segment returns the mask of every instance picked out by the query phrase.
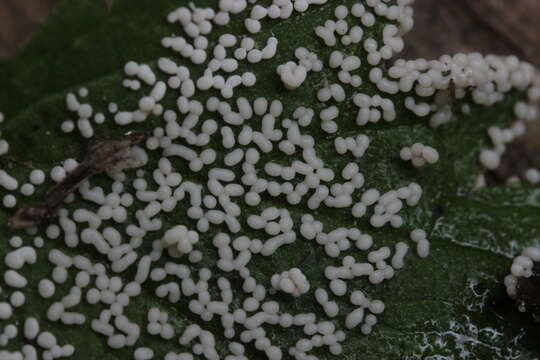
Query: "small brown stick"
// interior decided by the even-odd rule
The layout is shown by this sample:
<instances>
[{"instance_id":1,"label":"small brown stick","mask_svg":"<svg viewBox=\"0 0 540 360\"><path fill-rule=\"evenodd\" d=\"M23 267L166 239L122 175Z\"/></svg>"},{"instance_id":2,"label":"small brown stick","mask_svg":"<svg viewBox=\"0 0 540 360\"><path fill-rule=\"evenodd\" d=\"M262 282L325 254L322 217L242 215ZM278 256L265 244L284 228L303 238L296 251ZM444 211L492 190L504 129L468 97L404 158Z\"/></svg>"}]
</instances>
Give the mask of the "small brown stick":
<instances>
[{"instance_id":1,"label":"small brown stick","mask_svg":"<svg viewBox=\"0 0 540 360\"><path fill-rule=\"evenodd\" d=\"M148 138L150 134L144 133L131 133L118 139L106 137L95 140L88 148L86 157L65 179L48 191L43 202L34 206L27 206L20 208L10 220L8 225L13 229L20 229L35 226L55 216L57 207L61 205L69 194L76 190L79 185L86 179L94 175L105 171L114 172L118 172L125 169L139 167L143 165L134 155L132 150L135 145Z\"/></svg>"}]
</instances>

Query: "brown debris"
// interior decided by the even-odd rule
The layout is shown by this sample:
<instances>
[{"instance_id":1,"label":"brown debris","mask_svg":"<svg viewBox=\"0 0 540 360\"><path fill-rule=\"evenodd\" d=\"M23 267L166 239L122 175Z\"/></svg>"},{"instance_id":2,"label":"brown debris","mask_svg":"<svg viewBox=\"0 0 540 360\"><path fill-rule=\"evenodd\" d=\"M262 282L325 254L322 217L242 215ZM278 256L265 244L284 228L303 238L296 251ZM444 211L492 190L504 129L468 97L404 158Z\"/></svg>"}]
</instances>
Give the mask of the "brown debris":
<instances>
[{"instance_id":1,"label":"brown debris","mask_svg":"<svg viewBox=\"0 0 540 360\"><path fill-rule=\"evenodd\" d=\"M96 174L103 172L119 172L125 169L139 167L143 165L135 156L132 150L135 145L148 138L150 134L144 133L131 133L121 138L112 138L108 137L98 139L91 143L87 150L87 154L85 158L64 180L57 184L46 194L45 199L41 204L30 206L20 208L10 220L8 225L13 229L18 229L32 227L56 216L56 210L64 201L68 195L75 191L80 184L86 179Z\"/></svg>"}]
</instances>

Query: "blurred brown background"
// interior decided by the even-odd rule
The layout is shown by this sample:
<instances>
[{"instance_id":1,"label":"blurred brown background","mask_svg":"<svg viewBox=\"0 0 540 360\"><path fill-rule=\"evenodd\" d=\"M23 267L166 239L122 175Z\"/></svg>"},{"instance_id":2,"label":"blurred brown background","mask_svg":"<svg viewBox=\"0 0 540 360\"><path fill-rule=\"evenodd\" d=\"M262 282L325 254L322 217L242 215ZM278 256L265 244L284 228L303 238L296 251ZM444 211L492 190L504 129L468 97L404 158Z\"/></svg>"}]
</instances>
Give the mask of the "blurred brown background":
<instances>
[{"instance_id":1,"label":"blurred brown background","mask_svg":"<svg viewBox=\"0 0 540 360\"><path fill-rule=\"evenodd\" d=\"M407 58L434 58L444 53L479 51L483 53L514 54L540 67L540 0L416 0L415 11L415 27L411 33L407 35L407 48L403 56ZM34 30L44 21L54 5L55 0L0 0L0 57L9 57L15 55L18 48L30 38ZM492 179L505 178L510 174L521 173L530 167L540 168L540 125L530 129L527 136L523 138L508 151L504 164L497 174L492 174ZM110 0L95 0L108 2Z\"/></svg>"}]
</instances>

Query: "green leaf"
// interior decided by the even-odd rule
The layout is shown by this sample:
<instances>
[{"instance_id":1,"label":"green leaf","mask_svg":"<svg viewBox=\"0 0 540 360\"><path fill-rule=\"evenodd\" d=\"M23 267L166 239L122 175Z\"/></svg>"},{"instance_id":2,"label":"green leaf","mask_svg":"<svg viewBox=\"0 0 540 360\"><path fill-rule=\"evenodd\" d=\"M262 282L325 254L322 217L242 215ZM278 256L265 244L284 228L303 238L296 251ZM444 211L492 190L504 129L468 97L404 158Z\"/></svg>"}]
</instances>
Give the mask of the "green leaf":
<instances>
[{"instance_id":1,"label":"green leaf","mask_svg":"<svg viewBox=\"0 0 540 360\"><path fill-rule=\"evenodd\" d=\"M241 200L243 230L239 235L263 239L270 237L245 225L248 214L258 214L269 205L288 209L294 222L298 240L283 247L272 257L254 256L248 267L256 280L269 289L271 276L296 266L305 273L311 284L310 292L297 298L278 293L268 298L279 301L281 310L292 314L314 312L322 320L329 320L313 295L315 288L329 288L324 273L325 266L340 266L343 255L353 255L357 262L367 262L367 252L352 248L337 258L328 258L322 246L299 235L300 217L309 213L324 224L325 232L341 227L356 227L374 237L374 249L408 240L411 229L425 228L432 245L429 258L419 259L411 242L404 269L396 271L394 278L376 286L363 277L347 281L349 294L341 298L331 295L341 308L335 325L343 330L345 315L354 309L347 298L352 290L362 290L372 299L382 299L387 306L370 335L363 335L359 328L348 330L340 357L332 356L326 349L313 352L321 359L411 359L415 358L528 359L538 354L538 325L505 300L503 279L509 269L512 257L526 247L540 244L540 224L537 219L540 196L539 188L518 186L475 189L477 177L483 171L478 162L479 152L490 144L486 132L490 126L508 127L513 119L515 103L526 97L522 91L512 91L500 102L488 108L473 104L469 96L455 102L455 108L471 103L471 113L457 112L451 122L437 129L429 128L427 119L417 117L404 107L405 95L386 96L396 103L397 121L356 126L356 109L351 98L354 91L374 95L379 92L368 80L370 66L364 61L358 73L365 81L358 90L347 86L348 99L340 105L339 132L331 136L320 129L318 121L301 131L316 138L316 153L338 175L348 162L357 162L367 182L363 189L376 188L383 192L417 182L425 191L419 206L403 209L404 227L375 229L369 223L369 216L355 220L348 209L320 208L312 212L304 202L291 207L282 196L275 198L265 194L259 206L249 207ZM88 103L108 116L104 125L94 125L96 135L118 135L128 131L146 131L165 124L160 116L152 116L144 123L122 127L116 126L106 107L113 101L122 109L135 109L139 98L150 91L132 92L121 87L124 64L130 60L147 63L155 69L158 58L171 57L198 76L204 71L160 46L162 36L181 33L180 27L166 23L166 14L188 1L158 0L116 0L110 12L102 2L93 0L63 1L34 40L14 59L0 64L0 110L7 114L1 136L10 142L10 152L0 158L0 167L24 183L32 169L40 168L47 172L67 158L83 159L87 141L77 134L64 134L60 129L61 122L74 116L65 108L65 96L84 86L89 90ZM73 344L76 349L74 359L130 359L138 346L149 346L160 359L168 352L191 352L191 346L179 345L177 339L188 325L195 323L216 335L217 349L223 359L230 352L218 316L206 323L189 310L189 295L174 304L156 296L155 289L164 282L147 280L140 295L132 299L124 314L141 327L141 336L134 346L115 351L108 347L106 337L90 330L90 322L109 306L91 305L84 300L74 309L87 317L83 326L69 326L47 320L47 308L67 294L74 283L75 271L71 268L67 282L56 286L56 293L50 300L39 297L37 285L42 278L50 278L54 267L47 259L48 252L56 247L71 256L80 255L108 266L109 261L88 244L81 244L72 250L59 240L46 239L35 264L20 270L30 284L22 290L27 300L9 321L0 320L0 330L9 323L18 325L19 334L5 348L17 352L26 342L21 327L27 317L36 316L42 329L54 333L60 344ZM276 99L284 103L284 119L300 106L312 107L316 114L329 105L317 102L316 91L324 84L337 82L337 72L326 65L322 72L310 74L306 82L294 92L286 91L274 69L294 58L294 49L304 45L326 63L332 50L315 37L313 27L323 24L339 4L352 5L358 1L334 0L283 21L265 20L262 31L252 37L262 45L270 35L280 39L279 52L270 60L239 67L257 74L257 86L235 90L235 97ZM215 266L219 257L211 239L219 232L227 231L227 227L215 226L202 235L196 246L204 255L202 262L196 265L164 255L153 267L162 267L169 261L188 265L194 274L203 267L209 267L215 276L226 276L233 284L236 308L246 299L238 273L225 273ZM162 230L148 233L137 251L139 258L152 250L152 241L162 237L164 231L179 223L196 229L196 222L185 215L190 205L185 200L172 213L161 215ZM418 142L435 147L442 157L437 164L417 169L399 158L400 148ZM176 336L170 341L146 333L147 313L152 306L168 312ZM335 156L334 141L337 136L345 137L366 134L372 141L364 157L357 159L350 154ZM287 354L287 349L304 336L301 327L264 326L268 337ZM22 232L13 232L6 226L12 210L0 209L0 227L4 239L0 243L0 255L13 251L8 241L15 234L30 246L35 236ZM202 182L207 178L208 166L198 173L190 171L186 162L174 158L173 165L186 181ZM263 157L256 170L263 177L262 163L271 160L285 165L301 158L301 152L287 157L275 148ZM212 45L222 33L246 34L241 14L229 25L208 35ZM49 178L30 198L17 195L19 205L40 201L53 183ZM377 25L365 30L365 37L380 39L386 20L377 17ZM82 207L94 211L99 207L78 197L64 207L71 211ZM145 177L156 191L151 172L161 155L152 151ZM366 58L362 47L337 45L335 49ZM104 174L90 180L109 192L113 181ZM166 109L175 109L178 93L169 90L163 104ZM222 164L226 149L214 138L210 144L218 153L216 164ZM126 225L104 220L102 227L112 226L119 230L127 243ZM1 281L0 302L7 301L14 290ZM245 348L248 359L264 358L252 343ZM126 283L134 279L136 265L118 275ZM145 207L138 202L129 209L129 222L135 222L135 211ZM129 171L125 189L134 191L130 181L136 178L135 171ZM201 102L219 93L210 92L194 97ZM212 296L220 296L214 279L209 283ZM203 0L195 5L215 7L215 1ZM249 126L260 129L258 117ZM352 197L357 202L363 192L357 191ZM204 113L203 119L215 118L215 114ZM45 225L37 233L45 238ZM169 275L165 281L180 281ZM8 270L2 261L0 272ZM9 193L2 187L0 197ZM239 341L239 328L234 339Z\"/></svg>"}]
</instances>

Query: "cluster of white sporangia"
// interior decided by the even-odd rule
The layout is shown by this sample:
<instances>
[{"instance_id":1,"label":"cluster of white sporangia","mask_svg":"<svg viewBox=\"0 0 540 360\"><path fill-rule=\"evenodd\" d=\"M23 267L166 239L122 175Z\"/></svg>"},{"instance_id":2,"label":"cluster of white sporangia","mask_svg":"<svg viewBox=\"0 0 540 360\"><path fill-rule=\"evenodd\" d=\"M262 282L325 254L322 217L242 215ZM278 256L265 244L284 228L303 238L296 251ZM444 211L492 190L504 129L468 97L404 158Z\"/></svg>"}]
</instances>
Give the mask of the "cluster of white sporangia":
<instances>
[{"instance_id":1,"label":"cluster of white sporangia","mask_svg":"<svg viewBox=\"0 0 540 360\"><path fill-rule=\"evenodd\" d=\"M134 149L144 164L131 184L124 173L114 174L111 189L84 182L68 202L79 196L99 209L60 210L58 221L49 225L43 235L29 229L33 242L27 245L19 235L8 239L13 250L6 254L0 302L0 319L5 325L0 335L0 345L7 346L20 332L30 343L15 351L0 350L1 360L66 358L78 350L69 344L61 345L50 331L43 331L37 318L28 317L18 324L14 315L25 303L26 269L39 261L36 249L44 246L45 239L56 240L59 247L48 252L48 260L55 268L36 285L40 296L51 301L45 313L48 321L71 325L88 325L114 349L133 347L134 359L153 359L155 349L136 346L143 333L179 342L184 351L165 355L165 360L190 360L196 358L246 360L245 344L251 343L270 360L282 359L287 353L298 360L315 360L314 350L320 348L339 356L348 331L357 327L368 335L385 307L382 300L371 300L359 289L349 289L352 279L363 278L375 285L393 278L403 266L409 249L406 238L391 247L375 247L376 239L357 227L335 228L313 213L294 218L286 207L304 204L310 209L341 208L351 212L351 220L369 215L369 223L376 228L405 226L400 210L418 205L423 187L415 183L389 190L369 188L357 162L368 150L373 139L359 132L373 123L397 121L393 95L407 92L405 107L436 127L452 119L452 101L471 93L474 103L489 106L499 101L513 88L527 93L529 102L519 102L514 110L518 121L511 129L489 129L494 148L479 155L484 167L496 168L507 143L523 132L523 120L533 120L537 111L529 104L540 98L540 81L533 68L515 58L459 54L434 60L397 61L385 72L377 66L403 49L402 35L413 27L411 0L367 0L335 7L334 15L313 29L314 36L330 49L329 57L298 47L276 71L286 95L325 68L334 70L337 81L321 83L314 89L321 111L304 106L286 110L280 101L260 97L252 100L234 95L237 88L256 86L257 76L239 65L255 66L289 50L280 48L280 38L259 39L266 21L284 20L329 0L273 0L268 7L242 0L220 0L218 8L182 7L170 13L168 22L179 25L184 34L164 37L161 44L174 56L160 58L156 68L128 61L122 86L134 91L147 90L133 110L119 110L115 103L109 103L107 115L82 100L89 94L84 88L66 98L67 107L76 120L65 120L60 127L66 134L77 129L84 138L93 137L93 126L109 121L124 127L157 116L163 119L142 148ZM248 264L258 256L271 256L297 241L321 244L326 255L338 261L323 270L329 289L311 286L307 268L280 269L263 283L254 278ZM173 304L187 298L189 311L204 321L218 320L224 330L217 335L194 323L178 331L164 309L150 308L145 325L134 321L125 312L131 301L156 282L155 295ZM316 140L304 130L319 125L326 133L335 134L347 106L356 106L359 135L333 138L336 154L351 159L342 169L335 169L318 154ZM8 192L1 201L7 209L17 206L16 191L27 197L46 180L46 172L37 168L23 181L0 169L0 185ZM287 313L276 299L289 295L314 297L327 317L309 313ZM419 144L405 144L400 156L418 166L436 162L439 156L435 149ZM301 328L305 334L286 350L273 343L267 332L270 327ZM529 275L531 260L538 261L537 251L529 250L517 259L506 282L511 296L516 277ZM215 27L224 25L244 13L246 34L222 34L215 42L208 39ZM425 230L409 229L418 257L427 257L430 246ZM60 182L78 165L74 159L67 159L47 174L55 182ZM202 266L201 246L216 248L219 257L216 270ZM102 255L98 261L60 248L60 238L68 248L93 247ZM82 302L101 307L99 316L91 319L77 310ZM337 46L359 45L364 58L339 51ZM164 235L152 242L152 251L142 254L141 245L160 230ZM390 20L376 39L371 36L378 18ZM226 354L217 350L216 335L230 339ZM233 289L227 275L235 271L243 281L240 289ZM177 96L176 109L166 108L162 102L167 93ZM361 93L361 85L369 82L379 89L379 95ZM355 310L341 314L338 299L352 304ZM265 204L264 198L285 198L280 207ZM220 228L210 243L203 241L205 231ZM68 294L57 294L57 286L72 282ZM161 155L157 164L148 160L146 150ZM0 139L0 155L8 151L8 143ZM285 161L263 161L268 153ZM180 174L174 164L182 164L190 170ZM359 69L369 69L368 78L362 79ZM531 171L528 178L537 182L539 175ZM122 273L134 269L133 280ZM199 96L208 90L220 96ZM165 225L164 214L176 224ZM189 68L200 67L196 77ZM248 237L255 230L260 238ZM368 259L362 263L353 254ZM217 283L218 293L209 292ZM302 155L287 162L288 156ZM469 112L468 103L460 111Z\"/></svg>"},{"instance_id":2,"label":"cluster of white sporangia","mask_svg":"<svg viewBox=\"0 0 540 360\"><path fill-rule=\"evenodd\" d=\"M512 176L507 179L507 184L512 185L517 184L521 184L523 179L526 185L527 184L535 185L540 184L540 170L536 168L530 168L525 171L521 177L519 176Z\"/></svg>"},{"instance_id":3,"label":"cluster of white sporangia","mask_svg":"<svg viewBox=\"0 0 540 360\"><path fill-rule=\"evenodd\" d=\"M517 295L517 284L520 278L528 278L533 275L533 271L534 263L540 262L540 249L535 247L529 247L524 249L520 255L513 259L513 262L510 269L510 274L505 277L504 282L506 289L508 295L513 298Z\"/></svg>"},{"instance_id":4,"label":"cluster of white sporangia","mask_svg":"<svg viewBox=\"0 0 540 360\"><path fill-rule=\"evenodd\" d=\"M292 61L290 61L285 64L278 66L277 71L286 87L291 90L299 87L306 79L309 71L320 72L323 68L323 63L318 58L316 54L308 51L307 49L301 47L296 49L295 54L296 58L301 62L298 64Z\"/></svg>"},{"instance_id":5,"label":"cluster of white sporangia","mask_svg":"<svg viewBox=\"0 0 540 360\"><path fill-rule=\"evenodd\" d=\"M5 154L9 151L9 143L4 139L0 139L0 156L1 156ZM0 124L2 124L4 120L4 114L0 112ZM0 131L0 135L1 137L1 133Z\"/></svg>"},{"instance_id":6,"label":"cluster of white sporangia","mask_svg":"<svg viewBox=\"0 0 540 360\"><path fill-rule=\"evenodd\" d=\"M410 161L414 167L422 167L428 164L432 164L436 163L439 159L439 154L437 150L429 146L424 145L420 143L416 143L409 147L408 146L401 148L400 155L401 159L405 161Z\"/></svg>"},{"instance_id":7,"label":"cluster of white sporangia","mask_svg":"<svg viewBox=\"0 0 540 360\"><path fill-rule=\"evenodd\" d=\"M271 278L271 284L274 289L283 291L283 292L291 294L294 296L299 296L308 292L310 288L310 285L305 275L298 268L294 268L279 274L274 274Z\"/></svg>"}]
</instances>

